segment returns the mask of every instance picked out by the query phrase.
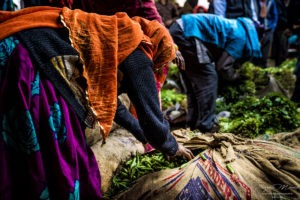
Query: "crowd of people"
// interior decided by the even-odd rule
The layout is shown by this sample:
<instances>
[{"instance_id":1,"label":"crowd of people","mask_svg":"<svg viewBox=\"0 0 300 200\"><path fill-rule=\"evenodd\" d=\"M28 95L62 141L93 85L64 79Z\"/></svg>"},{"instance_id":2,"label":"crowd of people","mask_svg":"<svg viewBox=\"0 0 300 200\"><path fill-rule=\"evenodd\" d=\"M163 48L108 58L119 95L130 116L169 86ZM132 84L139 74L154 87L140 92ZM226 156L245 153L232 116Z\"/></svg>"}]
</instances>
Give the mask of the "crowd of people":
<instances>
[{"instance_id":1,"label":"crowd of people","mask_svg":"<svg viewBox=\"0 0 300 200\"><path fill-rule=\"evenodd\" d=\"M170 0L117 0L31 0L27 1L3 0L0 4L0 86L0 118L1 122L0 153L0 199L89 199L101 199L101 178L95 157L85 140L85 128L100 124L103 141L108 137L113 121L130 131L145 147L149 145L170 157L181 156L191 160L194 156L192 152L177 142L171 131L168 121L164 118L160 103L160 90L164 83L171 62L176 63L184 80L188 103L187 126L192 130L197 129L205 133L213 133L218 131L218 122L215 113L218 83L223 82L238 82L241 78L236 71L236 66L245 61L251 61L261 67L267 67L269 58L273 56L277 67L287 58L289 36L296 34L300 17L297 9L300 5L296 0L210 0L208 8L199 5L198 0L187 0L182 7ZM300 103L300 53L295 73L297 78L293 101ZM117 97L122 93L127 94L134 108L134 113L127 109Z\"/></svg>"}]
</instances>

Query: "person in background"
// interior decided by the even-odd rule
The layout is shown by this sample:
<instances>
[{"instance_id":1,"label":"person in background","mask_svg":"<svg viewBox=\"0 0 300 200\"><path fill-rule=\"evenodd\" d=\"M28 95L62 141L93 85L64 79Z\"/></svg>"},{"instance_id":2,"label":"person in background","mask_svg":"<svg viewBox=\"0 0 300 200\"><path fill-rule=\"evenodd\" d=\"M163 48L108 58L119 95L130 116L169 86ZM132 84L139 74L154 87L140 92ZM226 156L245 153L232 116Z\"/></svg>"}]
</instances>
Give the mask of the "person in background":
<instances>
[{"instance_id":1,"label":"person in background","mask_svg":"<svg viewBox=\"0 0 300 200\"><path fill-rule=\"evenodd\" d=\"M297 0L290 0L290 1L287 8L288 18L288 24L289 28L291 31L292 35L297 35L299 38L300 36L300 11L299 13L300 7L300 2ZM300 103L300 52L298 47L297 63L294 73L296 77L295 87L292 95L291 100L297 103L299 107Z\"/></svg>"},{"instance_id":2,"label":"person in background","mask_svg":"<svg viewBox=\"0 0 300 200\"><path fill-rule=\"evenodd\" d=\"M186 14L176 21L169 29L174 41L177 45L185 61L185 69L180 69L186 85L187 93L188 109L186 123L191 130L197 129L204 133L209 132L217 132L219 128L215 112L216 108L216 102L218 86L219 82L231 82L238 81L240 78L234 67L235 62L261 56L258 35L254 23L248 18L228 19L220 16L208 14Z\"/></svg>"},{"instance_id":3,"label":"person in background","mask_svg":"<svg viewBox=\"0 0 300 200\"><path fill-rule=\"evenodd\" d=\"M298 53L298 55L296 67L294 71L294 73L296 77L295 87L293 93L291 97L291 100L296 103L297 103L298 106L300 106L300 53Z\"/></svg>"},{"instance_id":4,"label":"person in background","mask_svg":"<svg viewBox=\"0 0 300 200\"><path fill-rule=\"evenodd\" d=\"M179 15L182 16L180 15L186 14L193 13L194 8L198 5L198 0L186 0L183 6Z\"/></svg>"},{"instance_id":5,"label":"person in background","mask_svg":"<svg viewBox=\"0 0 300 200\"><path fill-rule=\"evenodd\" d=\"M208 13L215 14L219 16L220 16L231 19L235 19L239 17L246 17L252 19L258 29L262 30L263 26L263 25L260 24L259 17L260 8L258 0L209 0L210 3Z\"/></svg>"},{"instance_id":6,"label":"person in background","mask_svg":"<svg viewBox=\"0 0 300 200\"><path fill-rule=\"evenodd\" d=\"M182 8L182 7L178 2L176 2L174 3L177 10L180 15Z\"/></svg>"},{"instance_id":7,"label":"person in background","mask_svg":"<svg viewBox=\"0 0 300 200\"><path fill-rule=\"evenodd\" d=\"M288 0L287 8L288 26L289 28L293 33L298 34L300 29L300 11L299 13L300 6L300 2L297 0Z\"/></svg>"},{"instance_id":8,"label":"person in background","mask_svg":"<svg viewBox=\"0 0 300 200\"><path fill-rule=\"evenodd\" d=\"M275 66L278 66L282 64L282 62L286 60L288 55L288 39L291 33L291 32L288 26L288 20L287 7L289 2L286 0L276 0L276 5L278 13L278 20L274 33L273 37L272 50L272 58L273 58L275 62Z\"/></svg>"},{"instance_id":9,"label":"person in background","mask_svg":"<svg viewBox=\"0 0 300 200\"><path fill-rule=\"evenodd\" d=\"M214 14L223 17L230 19L235 19L241 17L246 17L254 21L256 27L260 30L260 34L262 29L263 31L263 27L260 23L259 18L259 4L258 0L210 0L210 3L208 13Z\"/></svg>"},{"instance_id":10,"label":"person in background","mask_svg":"<svg viewBox=\"0 0 300 200\"><path fill-rule=\"evenodd\" d=\"M209 4L208 7L208 11L206 12L213 14L215 14L214 8L213 3L214 5L213 0L207 0Z\"/></svg>"},{"instance_id":11,"label":"person in background","mask_svg":"<svg viewBox=\"0 0 300 200\"><path fill-rule=\"evenodd\" d=\"M263 67L267 67L267 63L270 53L273 36L274 31L276 27L278 19L278 14L276 4L274 0L244 0L240 1L234 0L214 0L213 3L214 10L214 14L225 17L230 19L234 19L240 17L247 17L253 20L260 29L265 28L260 41L261 47L262 57L253 59L252 62L257 65Z\"/></svg>"},{"instance_id":12,"label":"person in background","mask_svg":"<svg viewBox=\"0 0 300 200\"><path fill-rule=\"evenodd\" d=\"M207 13L208 11L204 6L198 5L193 9L193 13Z\"/></svg>"},{"instance_id":13,"label":"person in background","mask_svg":"<svg viewBox=\"0 0 300 200\"><path fill-rule=\"evenodd\" d=\"M12 12L0 11L0 49L0 96L1 100L0 109L1 130L2 136L0 140L0 199L101 199L101 178L96 160L93 153L85 140L84 131L86 126L92 127L99 122L104 139L108 136L117 108L117 99L118 81L127 91L130 99L135 107L144 138L155 148L169 156L182 156L189 159L193 158L192 152L179 144L170 132L169 124L164 118L160 108L154 73L160 76L165 65L176 57L173 41L167 29L157 21L152 21L139 17L131 18L125 13L118 13L112 16L99 15L94 13L87 13L81 10L71 10L67 8L49 7L40 6L27 8ZM121 80L117 80L118 71L122 72L124 76Z\"/></svg>"},{"instance_id":14,"label":"person in background","mask_svg":"<svg viewBox=\"0 0 300 200\"><path fill-rule=\"evenodd\" d=\"M298 56L297 52L299 51L300 31L300 15L299 11L300 7L300 2L296 0L290 0L288 6L287 5L288 21L288 27L290 31L290 35L288 39L289 47L289 49L293 49L296 50L296 57ZM292 52L288 55L294 57L293 53Z\"/></svg>"},{"instance_id":15,"label":"person in background","mask_svg":"<svg viewBox=\"0 0 300 200\"><path fill-rule=\"evenodd\" d=\"M259 4L258 0L209 0L210 3L208 13L215 14L219 16L220 16L231 19L235 19L239 17L246 17L252 19L256 26L256 27L260 27L261 30L262 25L260 25L259 16Z\"/></svg>"},{"instance_id":16,"label":"person in background","mask_svg":"<svg viewBox=\"0 0 300 200\"><path fill-rule=\"evenodd\" d=\"M260 25L262 25L264 29L264 30L262 39L260 40L262 55L262 57L258 59L254 59L253 62L254 64L263 68L267 67L268 63L268 60L270 56L273 37L274 32L277 25L278 19L278 13L276 3L274 0L261 0L259 1L260 5L259 19Z\"/></svg>"},{"instance_id":17,"label":"person in background","mask_svg":"<svg viewBox=\"0 0 300 200\"><path fill-rule=\"evenodd\" d=\"M252 0L212 0L210 3L210 13L218 15L226 18L233 19L240 17L245 17L252 18L252 13L251 2Z\"/></svg>"},{"instance_id":18,"label":"person in background","mask_svg":"<svg viewBox=\"0 0 300 200\"><path fill-rule=\"evenodd\" d=\"M176 5L172 2L168 0L159 0L155 2L155 5L157 9L159 14L162 18L163 22L166 27L169 27L179 16L179 12Z\"/></svg>"}]
</instances>

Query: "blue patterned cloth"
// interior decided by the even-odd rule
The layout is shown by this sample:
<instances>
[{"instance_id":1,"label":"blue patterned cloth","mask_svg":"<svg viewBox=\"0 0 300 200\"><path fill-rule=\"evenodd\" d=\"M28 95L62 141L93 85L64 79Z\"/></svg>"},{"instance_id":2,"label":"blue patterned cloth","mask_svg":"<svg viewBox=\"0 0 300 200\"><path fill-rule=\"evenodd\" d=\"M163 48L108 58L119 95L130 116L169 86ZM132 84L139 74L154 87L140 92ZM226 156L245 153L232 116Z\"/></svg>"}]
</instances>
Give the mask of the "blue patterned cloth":
<instances>
[{"instance_id":1,"label":"blue patterned cloth","mask_svg":"<svg viewBox=\"0 0 300 200\"><path fill-rule=\"evenodd\" d=\"M250 19L246 18L231 19L227 19L222 17L211 14L187 14L182 16L185 37L195 37L199 39L204 42L211 43L215 45L220 48L225 49L230 55L236 59L240 58L257 57L261 57L260 45L259 41L254 24Z\"/></svg>"},{"instance_id":2,"label":"blue patterned cloth","mask_svg":"<svg viewBox=\"0 0 300 200\"><path fill-rule=\"evenodd\" d=\"M12 37L7 37L7 38L1 41L0 42L0 69L4 66L8 58L19 42L16 38L11 36Z\"/></svg>"},{"instance_id":3,"label":"blue patterned cloth","mask_svg":"<svg viewBox=\"0 0 300 200\"><path fill-rule=\"evenodd\" d=\"M2 10L9 11L13 11L15 8L13 0L2 0L4 1L0 1L0 9Z\"/></svg>"}]
</instances>

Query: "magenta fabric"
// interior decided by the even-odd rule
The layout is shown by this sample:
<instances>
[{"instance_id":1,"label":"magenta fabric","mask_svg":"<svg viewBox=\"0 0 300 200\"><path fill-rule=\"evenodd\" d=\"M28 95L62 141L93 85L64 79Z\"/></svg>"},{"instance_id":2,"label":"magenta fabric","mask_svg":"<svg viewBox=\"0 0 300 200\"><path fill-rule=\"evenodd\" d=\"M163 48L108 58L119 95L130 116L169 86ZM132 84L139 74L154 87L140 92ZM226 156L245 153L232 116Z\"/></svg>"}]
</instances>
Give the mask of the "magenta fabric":
<instances>
[{"instance_id":1,"label":"magenta fabric","mask_svg":"<svg viewBox=\"0 0 300 200\"><path fill-rule=\"evenodd\" d=\"M79 9L83 10L87 12L92 12L103 15L113 15L117 12L126 12L130 17L139 16L145 18L149 20L157 20L163 24L162 19L156 8L154 0L47 0L43 1L37 0L28 0L23 2L25 7L36 6L48 6L63 7L65 6L71 9Z\"/></svg>"},{"instance_id":2,"label":"magenta fabric","mask_svg":"<svg viewBox=\"0 0 300 200\"><path fill-rule=\"evenodd\" d=\"M34 66L26 49L20 43L14 50L4 67L0 68L0 161L0 200L27 199L33 200L38 199L55 199L59 200L72 199L82 199L93 200L102 198L101 190L101 178L96 159L90 148L86 143L84 132L84 128L75 114L72 109L55 89L50 81Z\"/></svg>"},{"instance_id":3,"label":"magenta fabric","mask_svg":"<svg viewBox=\"0 0 300 200\"><path fill-rule=\"evenodd\" d=\"M84 10L88 12L92 12L104 15L112 15L116 13L117 12L126 12L130 17L139 16L145 18L149 20L157 20L161 23L163 23L162 20L161 16L159 14L155 5L154 0L86 0L82 1L83 6L83 10Z\"/></svg>"}]
</instances>

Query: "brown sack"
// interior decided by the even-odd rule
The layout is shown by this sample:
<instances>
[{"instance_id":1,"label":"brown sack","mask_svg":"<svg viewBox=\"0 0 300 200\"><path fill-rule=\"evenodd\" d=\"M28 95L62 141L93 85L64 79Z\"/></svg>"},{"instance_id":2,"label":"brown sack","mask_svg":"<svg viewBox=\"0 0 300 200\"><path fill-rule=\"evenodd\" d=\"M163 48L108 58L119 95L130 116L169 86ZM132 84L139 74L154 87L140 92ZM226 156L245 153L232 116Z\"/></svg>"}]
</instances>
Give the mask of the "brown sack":
<instances>
[{"instance_id":1,"label":"brown sack","mask_svg":"<svg viewBox=\"0 0 300 200\"><path fill-rule=\"evenodd\" d=\"M269 135L265 134L258 137L257 139L259 139L263 140L276 142L290 147L300 152L300 128L299 128L293 132L284 132L271 135Z\"/></svg>"},{"instance_id":2,"label":"brown sack","mask_svg":"<svg viewBox=\"0 0 300 200\"><path fill-rule=\"evenodd\" d=\"M128 190L117 196L115 199L153 199L157 200L174 199L254 199L260 200L263 199L296 198L300 198L300 153L286 146L274 142L258 140L243 139L229 133L206 135L201 135L190 138L185 135L176 134L179 139L186 147L196 150L206 149L187 164L185 167L165 170L147 175L142 177Z\"/></svg>"},{"instance_id":3,"label":"brown sack","mask_svg":"<svg viewBox=\"0 0 300 200\"><path fill-rule=\"evenodd\" d=\"M125 161L129 159L138 152L140 153L144 153L144 148L141 142L140 142L130 133L126 129L119 128L110 133L110 134L106 140L106 142L103 146L102 140L91 146L92 150L93 151L97 161L101 176L101 190L103 193L107 192L111 184L111 180L117 168Z\"/></svg>"}]
</instances>

